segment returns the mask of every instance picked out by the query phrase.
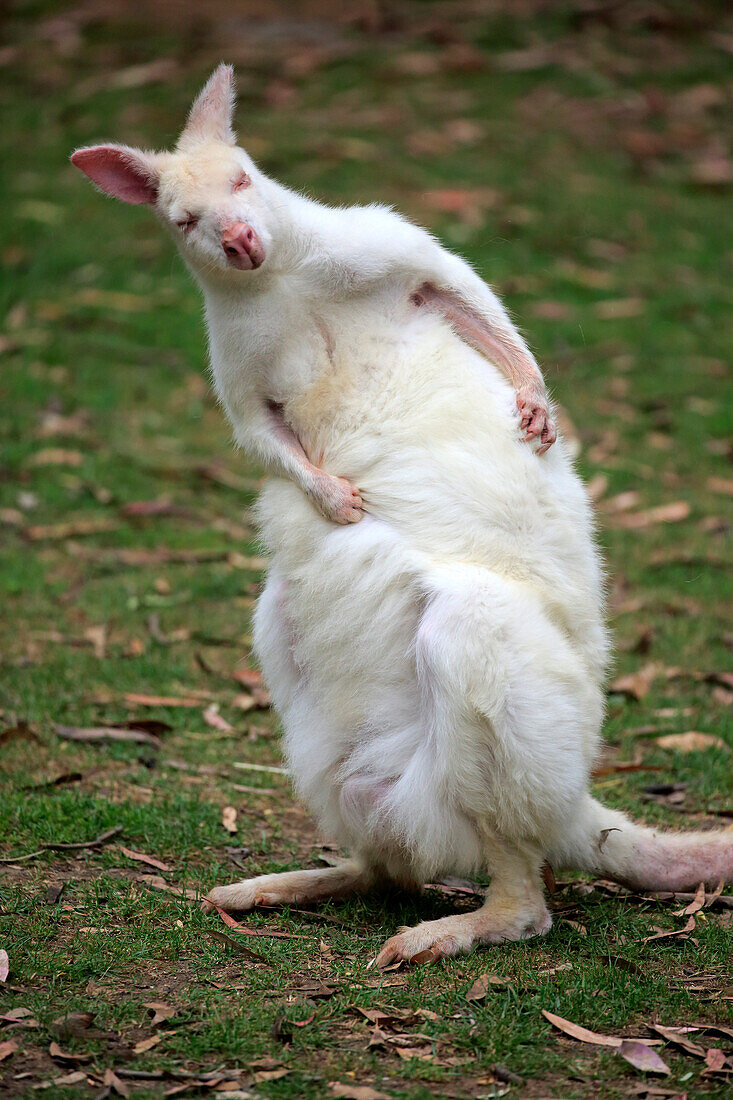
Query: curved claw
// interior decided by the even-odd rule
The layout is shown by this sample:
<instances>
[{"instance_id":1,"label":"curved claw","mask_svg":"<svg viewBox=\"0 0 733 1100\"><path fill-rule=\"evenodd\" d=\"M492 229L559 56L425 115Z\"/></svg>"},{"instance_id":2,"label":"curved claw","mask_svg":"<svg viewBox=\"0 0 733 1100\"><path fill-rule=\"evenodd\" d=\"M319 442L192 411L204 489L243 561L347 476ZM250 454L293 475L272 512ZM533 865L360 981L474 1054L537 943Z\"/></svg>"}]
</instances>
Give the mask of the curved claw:
<instances>
[{"instance_id":1,"label":"curved claw","mask_svg":"<svg viewBox=\"0 0 733 1100\"><path fill-rule=\"evenodd\" d=\"M556 428L554 422L548 417L543 428L541 435L541 445L537 452L540 455L544 454L556 440L557 436Z\"/></svg>"},{"instance_id":2,"label":"curved claw","mask_svg":"<svg viewBox=\"0 0 733 1100\"><path fill-rule=\"evenodd\" d=\"M532 411L530 420L525 432L525 439L529 441L536 436L540 436L544 430L546 422L546 410L536 406Z\"/></svg>"},{"instance_id":3,"label":"curved claw","mask_svg":"<svg viewBox=\"0 0 733 1100\"><path fill-rule=\"evenodd\" d=\"M414 954L406 954L404 936L398 935L389 940L384 946L376 957L374 961L378 969L384 969L392 965L403 962L415 965L429 964L448 956L436 946L419 951Z\"/></svg>"},{"instance_id":4,"label":"curved claw","mask_svg":"<svg viewBox=\"0 0 733 1100\"><path fill-rule=\"evenodd\" d=\"M535 392L530 394L520 392L517 396L517 404L520 414L520 429L526 442L539 438L541 445L537 451L538 455L544 454L555 441L557 437L556 429L543 396Z\"/></svg>"}]
</instances>

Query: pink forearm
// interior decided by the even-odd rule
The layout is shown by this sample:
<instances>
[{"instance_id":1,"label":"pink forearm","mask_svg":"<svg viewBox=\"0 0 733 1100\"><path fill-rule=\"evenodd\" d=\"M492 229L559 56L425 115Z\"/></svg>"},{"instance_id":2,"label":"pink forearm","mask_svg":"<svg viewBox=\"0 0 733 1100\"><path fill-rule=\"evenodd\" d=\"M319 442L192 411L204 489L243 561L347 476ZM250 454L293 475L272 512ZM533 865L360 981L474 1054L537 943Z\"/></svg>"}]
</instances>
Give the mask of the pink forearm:
<instances>
[{"instance_id":1,"label":"pink forearm","mask_svg":"<svg viewBox=\"0 0 733 1100\"><path fill-rule=\"evenodd\" d=\"M440 313L458 335L498 367L507 378L517 392L530 388L542 391L545 385L539 370L528 352L519 341L513 338L510 331L504 331L492 324L456 292L450 289L438 287L429 282L424 282L413 295L414 304L423 305Z\"/></svg>"}]
</instances>

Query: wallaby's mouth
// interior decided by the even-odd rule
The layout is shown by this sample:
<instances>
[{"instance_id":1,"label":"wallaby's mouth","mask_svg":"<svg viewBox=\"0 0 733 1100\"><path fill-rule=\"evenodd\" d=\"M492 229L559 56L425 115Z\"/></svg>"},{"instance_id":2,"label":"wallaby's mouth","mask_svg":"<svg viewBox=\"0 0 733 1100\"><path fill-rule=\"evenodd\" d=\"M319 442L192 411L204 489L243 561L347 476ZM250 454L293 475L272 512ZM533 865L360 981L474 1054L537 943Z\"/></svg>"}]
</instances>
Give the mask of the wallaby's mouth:
<instances>
[{"instance_id":1,"label":"wallaby's mouth","mask_svg":"<svg viewBox=\"0 0 733 1100\"><path fill-rule=\"evenodd\" d=\"M237 222L222 234L222 245L228 264L238 270L250 270L258 268L263 262L265 258L264 248L255 230L242 222Z\"/></svg>"}]
</instances>

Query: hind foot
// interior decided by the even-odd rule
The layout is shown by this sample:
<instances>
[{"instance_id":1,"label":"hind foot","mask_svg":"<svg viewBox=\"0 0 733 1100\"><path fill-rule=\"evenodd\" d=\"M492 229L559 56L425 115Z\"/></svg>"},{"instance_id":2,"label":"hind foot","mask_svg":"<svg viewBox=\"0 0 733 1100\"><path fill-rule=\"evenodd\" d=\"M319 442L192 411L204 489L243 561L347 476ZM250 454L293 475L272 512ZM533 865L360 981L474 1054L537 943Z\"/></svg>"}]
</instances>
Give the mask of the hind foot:
<instances>
[{"instance_id":1,"label":"hind foot","mask_svg":"<svg viewBox=\"0 0 733 1100\"><path fill-rule=\"evenodd\" d=\"M365 869L357 862L349 860L336 867L288 872L260 876L237 883L212 889L203 904L206 910L217 907L227 911L248 911L258 906L293 905L340 897L366 889L372 880Z\"/></svg>"},{"instance_id":2,"label":"hind foot","mask_svg":"<svg viewBox=\"0 0 733 1100\"><path fill-rule=\"evenodd\" d=\"M386 942L376 959L377 966L381 968L403 961L408 961L425 952L432 953L432 960L426 957L423 962L470 952L475 947L482 944L496 944L547 934L552 923L550 914L543 902L541 906L510 911L488 904L473 913L450 916L404 929Z\"/></svg>"}]
</instances>

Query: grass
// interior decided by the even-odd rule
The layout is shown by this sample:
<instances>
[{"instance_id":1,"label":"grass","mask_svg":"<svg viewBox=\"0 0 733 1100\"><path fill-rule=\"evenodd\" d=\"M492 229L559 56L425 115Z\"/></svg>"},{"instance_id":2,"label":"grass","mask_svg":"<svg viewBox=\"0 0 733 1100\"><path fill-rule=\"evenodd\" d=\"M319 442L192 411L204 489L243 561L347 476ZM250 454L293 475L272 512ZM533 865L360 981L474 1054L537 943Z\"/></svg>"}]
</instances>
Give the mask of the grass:
<instances>
[{"instance_id":1,"label":"grass","mask_svg":"<svg viewBox=\"0 0 733 1100\"><path fill-rule=\"evenodd\" d=\"M329 1083L371 1087L389 1096L634 1096L643 1078L614 1052L563 1038L543 1019L542 1009L613 1035L645 1035L645 1025L724 1022L730 1003L730 910L705 910L691 938L642 942L654 929L681 927L669 904L560 884L554 925L548 939L479 952L435 966L377 976L366 964L394 928L477 903L459 895L387 895L328 905L317 916L268 911L246 919L251 928L289 933L287 938L230 938L266 956L257 963L207 934L225 927L182 895L250 874L314 863L325 853L307 815L278 773L234 770L233 760L279 766L276 718L267 711L239 709L231 671L249 663L250 615L262 576L250 510L259 476L232 447L206 381L204 336L197 293L149 215L102 199L66 163L73 146L107 137L151 146L171 141L221 42L215 20L204 34L108 18L82 23L78 41L46 29L58 6L16 4L6 21L10 44L2 90L4 368L0 377L0 584L2 617L0 848L4 859L123 827L108 845L3 863L0 939L11 965L1 1004L29 1009L39 1026L6 1028L19 1047L2 1065L1 1095L16 1095L79 1069L47 1052L55 1040L98 1082L108 1067L149 1073L216 1070L258 1095L276 1098L338 1095ZM430 225L498 287L531 340L578 439L580 469L596 486L618 652L615 676L657 666L646 696L610 695L606 732L610 761L638 760L661 771L611 772L598 779L598 795L648 821L672 827L723 824L730 784L730 752L718 746L685 755L657 746L655 736L697 729L731 743L730 691L719 676L730 668L730 577L723 568L730 519L730 433L731 269L721 232L729 207L729 189L697 184L702 154L724 138L720 103L681 111L692 89L723 87L728 71L713 5L665 6L666 23L583 20L569 3L521 20L506 10L447 21L439 6L410 5L394 27L323 34L325 47L274 39L275 59L252 54L246 34L226 44L241 70L241 139L266 170L333 203L382 199ZM162 721L160 744L83 745L58 738L55 725L90 726L142 718ZM667 1044L668 1087L690 1097L724 1095L727 1079ZM401 1026L419 1057L401 1058L393 1042L368 1046L372 1030L359 1008L426 1013ZM624 526L626 515L684 500L690 510L680 521ZM63 1036L53 1022L73 1011L93 1011L98 1032ZM196 707L129 705L127 692L179 697L199 691ZM129 564L124 551L196 552L200 559ZM500 58L539 45L549 50L547 63L521 70ZM165 80L130 80L130 69L164 57L174 66ZM487 971L508 979L479 1002L465 999L476 978ZM135 1097L158 1096L177 1081L123 1078ZM44 1096L88 1096L91 1085L51 1083ZM202 713L214 701L234 731L211 729ZM166 862L163 873L124 856L118 844ZM126 504L164 499L160 515L134 515ZM230 837L220 823L224 804L238 809L238 833ZM686 784L672 800L644 793L653 784ZM146 1003L169 1004L171 1020L154 1027ZM496 1063L525 1081L497 1081ZM154 1035L161 1042L136 1055L135 1044ZM620 512L618 493L639 494ZM108 528L85 535L87 520Z\"/></svg>"}]
</instances>

